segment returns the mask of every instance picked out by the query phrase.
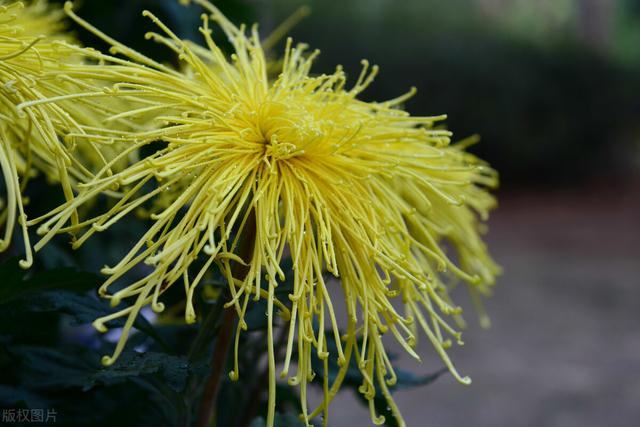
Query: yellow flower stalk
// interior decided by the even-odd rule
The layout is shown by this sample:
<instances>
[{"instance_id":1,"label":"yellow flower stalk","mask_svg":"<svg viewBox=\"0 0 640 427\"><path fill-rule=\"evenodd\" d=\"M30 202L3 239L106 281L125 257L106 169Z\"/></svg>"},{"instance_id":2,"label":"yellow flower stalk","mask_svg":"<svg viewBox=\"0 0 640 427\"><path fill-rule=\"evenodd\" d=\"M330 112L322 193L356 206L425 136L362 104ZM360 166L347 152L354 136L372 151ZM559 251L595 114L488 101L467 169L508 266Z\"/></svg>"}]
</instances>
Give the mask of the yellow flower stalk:
<instances>
[{"instance_id":1,"label":"yellow flower stalk","mask_svg":"<svg viewBox=\"0 0 640 427\"><path fill-rule=\"evenodd\" d=\"M437 125L446 117L413 117L400 107L415 91L384 102L364 102L357 97L371 84L379 69L366 63L352 86L340 66L332 74L312 75L311 68L318 51L307 53L307 47L287 41L279 76L271 81L257 28L235 27L207 0L195 0L209 12L202 17L201 31L206 49L180 39L151 13L144 12L162 31L147 36L175 51L184 65L184 73L158 63L116 42L74 14L70 2L65 6L68 14L78 23L110 43L112 56L84 50L96 63L78 65L63 72L70 79L112 82L110 89L100 87L21 104L23 111L72 99L79 103L125 97L133 108L105 118L154 119L159 128L128 132L96 127L82 127L74 136L78 143L125 143L121 157L159 139L168 146L118 171L109 169L118 156L78 187L78 193L66 203L34 221L42 238L36 249L58 232L74 233L76 246L143 207L151 209L151 226L118 264L102 269L109 276L98 292L115 306L125 299L132 302L125 308L93 322L97 330L106 331L108 321L125 316L126 323L113 355L102 358L105 365L113 363L123 350L135 318L149 304L155 312L163 312L162 294L178 281L186 294L185 321L197 321L192 299L204 275L215 264L227 278L230 297L225 307L238 313L234 363L230 378L238 379L238 337L246 325L243 318L253 300L267 300L269 385L268 425L273 426L276 392L276 366L274 335L277 315L288 328L285 356L280 375L299 387L305 423L322 413L326 424L328 408L354 359L364 378L360 391L369 400L372 420L379 425L385 419L375 413L373 399L382 392L399 424L404 423L388 389L397 380L383 342L392 337L414 358L419 359L414 349L419 332L425 335L455 378L466 385L471 381L457 372L445 351L452 339L460 343L460 334L444 319L461 311L448 296L448 283L455 280L466 282L475 294L487 292L497 271L480 237L481 222L496 202L486 189L497 184L496 172L465 150L465 144L450 144L452 134ZM77 208L116 188L119 199L108 211L73 224ZM323 381L324 399L316 409L307 408L307 387L315 377L311 364L313 352L324 364ZM275 290L284 279L283 258L293 259L293 290L286 301L277 300ZM151 267L147 276L110 294L109 287L140 263ZM221 27L233 46L234 53L227 57L211 36L211 22ZM336 359L341 369L331 382L328 373L328 358ZM233 278L232 265L245 264L247 275ZM345 313L341 317L334 307L340 293ZM328 350L327 332L336 340L336 352ZM327 283L325 271L337 278ZM194 271L194 260L205 261Z\"/></svg>"}]
</instances>

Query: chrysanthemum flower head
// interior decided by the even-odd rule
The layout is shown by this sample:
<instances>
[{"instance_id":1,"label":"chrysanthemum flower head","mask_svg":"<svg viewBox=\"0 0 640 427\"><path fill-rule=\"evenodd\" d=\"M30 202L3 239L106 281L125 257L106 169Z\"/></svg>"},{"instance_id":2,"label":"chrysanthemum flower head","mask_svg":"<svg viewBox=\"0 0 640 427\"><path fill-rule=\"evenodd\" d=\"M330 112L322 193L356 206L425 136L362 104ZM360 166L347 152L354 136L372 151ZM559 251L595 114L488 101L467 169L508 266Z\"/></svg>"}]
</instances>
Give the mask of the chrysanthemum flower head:
<instances>
[{"instance_id":1,"label":"chrysanthemum flower head","mask_svg":"<svg viewBox=\"0 0 640 427\"><path fill-rule=\"evenodd\" d=\"M496 185L496 174L461 145L450 144L451 133L436 125L445 117L415 117L400 108L415 91L381 103L364 102L357 97L370 85L379 69L365 63L359 77L350 85L340 66L332 74L312 75L311 67L318 52L307 53L307 47L287 41L279 76L271 81L256 26L247 35L244 27L235 27L207 0L198 0L208 10L200 29L207 47L202 49L178 38L149 12L145 12L163 31L147 35L175 51L187 66L184 73L168 68L112 40L72 13L69 3L66 10L79 23L112 43L112 54L123 54L127 59L89 52L101 64L80 66L66 73L114 83L111 89L80 93L77 100L120 96L139 106L117 117L151 116L161 127L141 132L122 132L95 128L83 130L86 141L127 140L130 152L159 139L168 146L118 172L107 174L108 166L80 186L75 198L39 220L44 242L62 230L77 234L76 246L144 205L153 210L149 229L119 263L102 271L110 276L99 291L115 305L128 298L133 304L94 323L99 330L106 330L106 322L119 317L128 318L114 354L102 360L111 365L123 349L134 320L144 305L162 312L161 294L178 281L185 288L187 323L197 319L191 298L208 270L215 264L227 279L230 299L225 306L238 313L235 366L230 377L237 378L238 335L246 326L243 317L253 300L267 299L269 380L269 426L274 422L276 367L273 334L277 311L289 329L281 377L300 387L304 420L325 413L339 389L353 358L365 378L360 390L369 401L374 422L385 421L375 414L373 398L382 392L396 417L403 422L387 388L395 382L395 375L383 342L389 335L416 359L415 344L420 329L456 378L466 384L471 380L458 374L444 350L461 336L444 319L461 311L448 296L449 279L465 281L474 292L486 292L497 271L479 236L479 216L484 218L495 202L485 189ZM325 362L324 400L313 412L307 409L306 389L315 374L311 366L312 352L322 360L336 359L341 369L331 382ZM79 206L118 186L119 198L109 211L74 225L67 223ZM141 263L150 267L148 275L110 294L109 286ZM292 257L293 291L281 302L274 292L284 279L283 258ZM229 58L211 38L211 21L222 27L235 51ZM340 324L334 305L340 293L346 324ZM246 264L246 274L234 278L234 263ZM337 349L330 352L326 333L335 338ZM205 261L193 272L195 260ZM336 279L327 281L326 271Z\"/></svg>"}]
</instances>

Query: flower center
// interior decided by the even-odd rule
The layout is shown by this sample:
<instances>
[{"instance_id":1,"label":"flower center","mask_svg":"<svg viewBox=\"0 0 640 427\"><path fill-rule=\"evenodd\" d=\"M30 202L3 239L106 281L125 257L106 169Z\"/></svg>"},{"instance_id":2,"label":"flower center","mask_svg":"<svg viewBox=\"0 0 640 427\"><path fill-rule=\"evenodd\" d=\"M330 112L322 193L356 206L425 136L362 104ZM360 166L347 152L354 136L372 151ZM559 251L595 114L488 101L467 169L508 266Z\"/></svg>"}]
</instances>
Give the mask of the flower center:
<instances>
[{"instance_id":1,"label":"flower center","mask_svg":"<svg viewBox=\"0 0 640 427\"><path fill-rule=\"evenodd\" d=\"M300 150L295 144L288 142L279 142L276 134L272 134L265 142L264 155L267 158L275 160L282 160L290 158L298 155L303 153L303 150Z\"/></svg>"}]
</instances>

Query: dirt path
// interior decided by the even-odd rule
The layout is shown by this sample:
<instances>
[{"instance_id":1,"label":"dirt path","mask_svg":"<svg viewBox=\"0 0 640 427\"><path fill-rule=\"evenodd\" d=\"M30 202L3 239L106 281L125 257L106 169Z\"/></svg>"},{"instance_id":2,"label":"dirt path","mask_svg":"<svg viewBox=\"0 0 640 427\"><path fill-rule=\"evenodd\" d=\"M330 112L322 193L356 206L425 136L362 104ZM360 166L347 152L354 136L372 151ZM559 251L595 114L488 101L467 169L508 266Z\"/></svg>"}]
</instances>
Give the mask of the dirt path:
<instances>
[{"instance_id":1,"label":"dirt path","mask_svg":"<svg viewBox=\"0 0 640 427\"><path fill-rule=\"evenodd\" d=\"M605 188L594 192L543 192L524 195L509 194L503 196L501 206L492 219L489 240L492 251L505 270L495 294L487 305L493 321L493 328L485 332L473 324L465 336L466 346L453 352L454 361L463 373L472 376L474 383L468 388L458 385L448 376L431 386L397 394L398 403L410 426L457 427L574 427L623 427L640 425L640 192L620 194L616 188ZM344 393L344 398L333 408L332 425L366 426L368 413ZM403 367L424 372L432 371L439 365L424 339L419 353L426 356L422 366L403 360Z\"/></svg>"}]
</instances>

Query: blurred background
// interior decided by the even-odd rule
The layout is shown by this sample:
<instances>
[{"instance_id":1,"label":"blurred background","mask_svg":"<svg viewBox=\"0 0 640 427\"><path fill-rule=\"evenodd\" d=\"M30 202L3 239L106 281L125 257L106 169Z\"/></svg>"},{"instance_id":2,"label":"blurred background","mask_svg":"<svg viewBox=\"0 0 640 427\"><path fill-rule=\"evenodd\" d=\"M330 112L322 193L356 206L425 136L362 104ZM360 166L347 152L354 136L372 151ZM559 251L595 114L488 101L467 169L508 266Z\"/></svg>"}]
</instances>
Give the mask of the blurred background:
<instances>
[{"instance_id":1,"label":"blurred background","mask_svg":"<svg viewBox=\"0 0 640 427\"><path fill-rule=\"evenodd\" d=\"M416 86L419 93L405 105L409 112L420 115L449 114L448 126L459 139L478 133L483 140L471 149L500 171L502 184L497 193L501 204L490 220L489 245L504 271L493 298L486 303L494 324L490 330L481 330L469 313L469 330L465 335L465 346L451 352L459 369L475 381L467 389L445 375L432 386L397 392L397 401L410 426L631 426L640 420L640 214L640 0L341 0L226 0L215 3L236 22L260 22L263 36L305 4L313 13L290 31L294 39L322 50L315 72L332 71L336 64L343 64L355 81L363 57L381 66L381 74L363 97L374 101L392 98ZM170 61L164 50L141 38L151 26L138 12L149 7L182 36L197 40L198 8L184 9L175 1L135 0L106 2L87 0L78 8L81 15L109 33L148 54ZM331 425L368 426L368 410L346 391L332 408ZM421 342L422 365L401 358L400 363L405 369L424 373L436 371L440 363L428 344ZM78 30L85 44L101 47L100 43Z\"/></svg>"}]
</instances>

